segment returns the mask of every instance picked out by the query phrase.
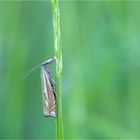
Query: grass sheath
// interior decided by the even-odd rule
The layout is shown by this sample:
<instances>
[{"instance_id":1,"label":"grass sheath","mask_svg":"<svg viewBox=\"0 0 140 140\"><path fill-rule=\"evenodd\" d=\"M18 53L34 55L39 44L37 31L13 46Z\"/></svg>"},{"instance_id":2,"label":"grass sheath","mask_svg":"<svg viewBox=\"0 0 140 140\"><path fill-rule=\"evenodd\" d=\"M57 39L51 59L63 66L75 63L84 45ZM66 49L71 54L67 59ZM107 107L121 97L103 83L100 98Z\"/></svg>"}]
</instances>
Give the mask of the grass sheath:
<instances>
[{"instance_id":1,"label":"grass sheath","mask_svg":"<svg viewBox=\"0 0 140 140\"><path fill-rule=\"evenodd\" d=\"M62 140L63 138L63 119L62 114L61 97L61 84L62 68L62 51L60 37L60 20L59 9L58 0L49 0L51 1L53 17L53 21L54 35L54 56L56 60L56 139Z\"/></svg>"}]
</instances>

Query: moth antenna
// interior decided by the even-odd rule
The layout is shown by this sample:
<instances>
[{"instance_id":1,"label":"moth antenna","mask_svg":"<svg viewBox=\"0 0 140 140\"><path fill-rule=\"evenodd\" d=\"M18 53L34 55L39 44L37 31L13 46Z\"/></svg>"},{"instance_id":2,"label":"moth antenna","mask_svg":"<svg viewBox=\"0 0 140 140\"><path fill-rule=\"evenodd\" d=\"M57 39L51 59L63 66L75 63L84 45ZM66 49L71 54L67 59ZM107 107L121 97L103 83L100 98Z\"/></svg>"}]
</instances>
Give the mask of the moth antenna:
<instances>
[{"instance_id":1,"label":"moth antenna","mask_svg":"<svg viewBox=\"0 0 140 140\"><path fill-rule=\"evenodd\" d=\"M20 75L20 76L22 80L29 76L32 72L40 66L43 65L45 66L52 63L54 60L55 62L55 58L54 57L50 59L49 59L41 64L39 64L31 69Z\"/></svg>"},{"instance_id":2,"label":"moth antenna","mask_svg":"<svg viewBox=\"0 0 140 140\"><path fill-rule=\"evenodd\" d=\"M28 76L42 64L38 64L38 65L27 71L20 75L20 76L22 80L24 79Z\"/></svg>"}]
</instances>

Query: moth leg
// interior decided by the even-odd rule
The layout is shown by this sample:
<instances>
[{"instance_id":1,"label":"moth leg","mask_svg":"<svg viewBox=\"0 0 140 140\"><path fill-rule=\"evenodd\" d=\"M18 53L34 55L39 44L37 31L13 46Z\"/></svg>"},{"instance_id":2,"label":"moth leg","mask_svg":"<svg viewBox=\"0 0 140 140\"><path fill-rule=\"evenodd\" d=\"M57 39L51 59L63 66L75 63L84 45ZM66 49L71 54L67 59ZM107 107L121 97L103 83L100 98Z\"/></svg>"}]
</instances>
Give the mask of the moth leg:
<instances>
[{"instance_id":1,"label":"moth leg","mask_svg":"<svg viewBox=\"0 0 140 140\"><path fill-rule=\"evenodd\" d=\"M55 92L55 81L51 79L50 78L50 82L53 89L54 94Z\"/></svg>"},{"instance_id":2,"label":"moth leg","mask_svg":"<svg viewBox=\"0 0 140 140\"><path fill-rule=\"evenodd\" d=\"M51 77L51 81L54 86L56 84L55 79L54 81Z\"/></svg>"}]
</instances>

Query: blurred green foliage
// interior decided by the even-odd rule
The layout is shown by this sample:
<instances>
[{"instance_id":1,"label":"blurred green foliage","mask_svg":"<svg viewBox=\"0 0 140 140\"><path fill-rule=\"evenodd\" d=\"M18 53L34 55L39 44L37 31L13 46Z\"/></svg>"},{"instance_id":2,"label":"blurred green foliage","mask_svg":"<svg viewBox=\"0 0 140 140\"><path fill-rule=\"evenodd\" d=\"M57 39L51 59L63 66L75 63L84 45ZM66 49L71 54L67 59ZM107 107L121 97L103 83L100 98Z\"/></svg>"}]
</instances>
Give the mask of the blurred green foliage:
<instances>
[{"instance_id":1,"label":"blurred green foliage","mask_svg":"<svg viewBox=\"0 0 140 140\"><path fill-rule=\"evenodd\" d=\"M61 25L61 38L62 42L64 67L62 85L62 100L63 108L64 132L65 138L82 139L96 139L103 138L112 139L140 138L140 80L140 27L140 18L139 14L140 10L140 2L122 1L60 1ZM40 72L39 68L26 78L21 80L21 74L47 59L53 56L53 32L51 6L49 1L0 1L0 138L55 138L55 118L44 118L42 111L42 100L41 91Z\"/></svg>"}]
</instances>

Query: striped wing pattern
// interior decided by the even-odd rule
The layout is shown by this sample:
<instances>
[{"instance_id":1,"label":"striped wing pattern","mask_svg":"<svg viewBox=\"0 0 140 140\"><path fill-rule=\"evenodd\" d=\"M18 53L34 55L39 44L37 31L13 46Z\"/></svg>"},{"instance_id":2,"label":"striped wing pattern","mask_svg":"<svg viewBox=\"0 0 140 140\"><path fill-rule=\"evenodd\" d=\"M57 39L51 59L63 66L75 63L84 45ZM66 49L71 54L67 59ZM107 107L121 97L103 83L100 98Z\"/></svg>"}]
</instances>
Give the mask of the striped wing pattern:
<instances>
[{"instance_id":1,"label":"striped wing pattern","mask_svg":"<svg viewBox=\"0 0 140 140\"><path fill-rule=\"evenodd\" d=\"M41 66L41 74L42 86L42 90L43 106L43 110L44 114L46 117L51 116L55 117L56 115L56 101L55 97L54 86L51 80L49 72L47 66Z\"/></svg>"}]
</instances>

